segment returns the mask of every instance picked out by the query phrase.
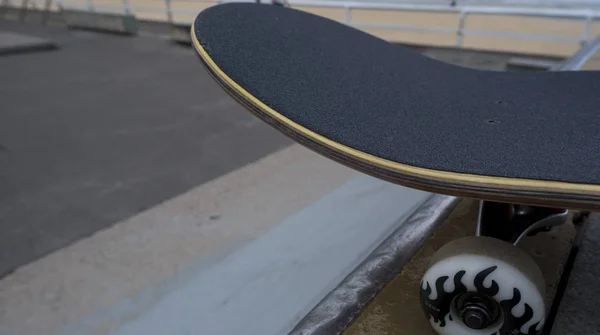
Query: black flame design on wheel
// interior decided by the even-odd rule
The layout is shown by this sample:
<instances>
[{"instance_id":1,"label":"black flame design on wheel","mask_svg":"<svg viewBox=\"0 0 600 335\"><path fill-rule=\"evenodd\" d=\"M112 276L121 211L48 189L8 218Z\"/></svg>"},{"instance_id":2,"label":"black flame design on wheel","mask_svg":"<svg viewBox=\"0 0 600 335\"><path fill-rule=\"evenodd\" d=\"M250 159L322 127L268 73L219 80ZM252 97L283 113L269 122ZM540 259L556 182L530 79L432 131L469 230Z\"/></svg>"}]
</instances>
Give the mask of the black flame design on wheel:
<instances>
[{"instance_id":1,"label":"black flame design on wheel","mask_svg":"<svg viewBox=\"0 0 600 335\"><path fill-rule=\"evenodd\" d=\"M447 276L440 277L435 281L435 286L438 293L437 299L433 300L428 299L432 290L428 282L425 290L422 284L421 287L420 299L422 306L434 320L434 322L439 323L442 328L446 325L445 318L450 312L450 307L453 297L461 293L467 292L467 287L460 281L466 272L463 270L456 273L453 280L454 282L455 288L453 292L445 292L443 287L445 282L450 278Z\"/></svg>"},{"instance_id":2,"label":"black flame design on wheel","mask_svg":"<svg viewBox=\"0 0 600 335\"><path fill-rule=\"evenodd\" d=\"M420 299L422 307L435 323L442 327L446 327L446 316L449 316L452 300L458 295L468 291L466 287L461 280L467 271L461 270L456 273L453 278L455 289L451 292L444 291L444 283L451 277L447 276L438 277L434 284L437 291L437 299L429 299L432 289L428 281L421 284L420 295ZM501 329L490 335L532 335L537 333L536 329L539 323L536 323L529 328L525 334L520 331L521 327L531 320L534 314L533 310L529 304L525 303L525 312L522 316L518 317L513 316L511 312L514 307L521 302L522 296L518 288L513 288L513 298L500 301L499 303L504 315L504 321ZM492 297L496 296L500 290L498 283L492 280L491 287L486 287L482 284L486 278L497 269L497 266L493 266L480 271L475 277L473 283L477 292Z\"/></svg>"}]
</instances>

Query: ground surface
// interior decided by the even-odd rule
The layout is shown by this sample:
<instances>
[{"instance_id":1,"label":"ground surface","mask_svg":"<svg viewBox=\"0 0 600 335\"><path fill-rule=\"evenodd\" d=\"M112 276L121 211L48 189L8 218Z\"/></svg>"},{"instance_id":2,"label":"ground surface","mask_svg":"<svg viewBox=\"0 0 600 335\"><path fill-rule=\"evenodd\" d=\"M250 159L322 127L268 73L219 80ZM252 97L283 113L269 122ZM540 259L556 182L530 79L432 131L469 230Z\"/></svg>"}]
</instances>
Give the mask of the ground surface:
<instances>
[{"instance_id":1,"label":"ground surface","mask_svg":"<svg viewBox=\"0 0 600 335\"><path fill-rule=\"evenodd\" d=\"M162 39L147 37L130 38L59 29L45 29L35 25L25 25L0 20L0 30L29 33L50 39L59 45L60 50L0 57L0 100L2 104L0 115L0 244L0 278L20 266L92 233L283 147L291 142L256 120L223 92L205 73L192 50Z\"/></svg>"},{"instance_id":2,"label":"ground surface","mask_svg":"<svg viewBox=\"0 0 600 335\"><path fill-rule=\"evenodd\" d=\"M0 32L0 55L12 54L25 52L29 52L43 50L54 49L54 45L48 40L43 39L38 37L33 37L29 35L13 33L9 32Z\"/></svg>"}]
</instances>

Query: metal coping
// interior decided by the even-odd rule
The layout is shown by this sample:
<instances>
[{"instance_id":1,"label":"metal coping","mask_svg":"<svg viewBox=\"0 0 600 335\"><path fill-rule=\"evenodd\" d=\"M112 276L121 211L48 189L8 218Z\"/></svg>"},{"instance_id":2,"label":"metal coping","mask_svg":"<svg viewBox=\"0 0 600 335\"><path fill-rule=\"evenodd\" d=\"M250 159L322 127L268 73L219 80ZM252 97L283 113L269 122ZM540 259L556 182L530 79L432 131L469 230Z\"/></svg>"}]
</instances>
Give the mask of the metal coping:
<instances>
[{"instance_id":1,"label":"metal coping","mask_svg":"<svg viewBox=\"0 0 600 335\"><path fill-rule=\"evenodd\" d=\"M342 333L361 311L387 283L395 277L410 260L433 231L454 209L460 198L435 194L432 194L378 247L349 275L297 324L289 334L294 335L320 334L329 335Z\"/></svg>"}]
</instances>

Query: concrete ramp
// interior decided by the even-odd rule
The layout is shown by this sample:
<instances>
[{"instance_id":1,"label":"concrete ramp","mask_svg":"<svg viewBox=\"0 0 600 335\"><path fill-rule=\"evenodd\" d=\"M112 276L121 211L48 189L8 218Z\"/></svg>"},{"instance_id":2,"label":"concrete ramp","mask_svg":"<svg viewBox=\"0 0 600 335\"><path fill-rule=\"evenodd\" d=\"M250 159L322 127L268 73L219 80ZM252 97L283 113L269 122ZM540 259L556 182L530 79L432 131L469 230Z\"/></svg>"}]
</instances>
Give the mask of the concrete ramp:
<instances>
[{"instance_id":1,"label":"concrete ramp","mask_svg":"<svg viewBox=\"0 0 600 335\"><path fill-rule=\"evenodd\" d=\"M3 55L21 53L44 51L56 49L58 47L52 41L38 37L22 34L4 31L0 31L0 56Z\"/></svg>"},{"instance_id":2,"label":"concrete ramp","mask_svg":"<svg viewBox=\"0 0 600 335\"><path fill-rule=\"evenodd\" d=\"M0 335L30 334L198 334L207 335L250 334L273 335L285 334L395 230L429 197L428 193L402 187L359 174L322 157L298 145L294 145L185 193L25 266L0 281Z\"/></svg>"}]
</instances>

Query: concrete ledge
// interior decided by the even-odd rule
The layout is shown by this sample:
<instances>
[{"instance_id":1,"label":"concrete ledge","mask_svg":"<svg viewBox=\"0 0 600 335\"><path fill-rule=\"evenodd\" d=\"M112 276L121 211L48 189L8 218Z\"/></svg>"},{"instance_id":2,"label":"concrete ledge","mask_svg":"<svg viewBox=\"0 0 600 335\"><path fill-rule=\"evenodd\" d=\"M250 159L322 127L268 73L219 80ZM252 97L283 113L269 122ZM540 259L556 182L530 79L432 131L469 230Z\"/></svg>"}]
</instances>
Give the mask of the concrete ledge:
<instances>
[{"instance_id":1,"label":"concrete ledge","mask_svg":"<svg viewBox=\"0 0 600 335\"><path fill-rule=\"evenodd\" d=\"M50 25L55 26L64 24L64 20L60 12L61 11L46 11L42 9L30 8L24 11L19 7L5 6L0 9L0 19L4 19L13 21L18 21L30 23L39 23L43 25Z\"/></svg>"},{"instance_id":2,"label":"concrete ledge","mask_svg":"<svg viewBox=\"0 0 600 335\"><path fill-rule=\"evenodd\" d=\"M137 318L114 332L119 335L140 334L190 334L200 332L204 335L248 334L279 335L288 333L297 322L334 288L395 230L406 223L406 218L412 213L428 198L430 194L394 185L366 176L358 176L309 206L290 216L259 239L229 256L218 264L204 271L194 271L186 276L185 284L179 286Z\"/></svg>"},{"instance_id":3,"label":"concrete ledge","mask_svg":"<svg viewBox=\"0 0 600 335\"><path fill-rule=\"evenodd\" d=\"M559 65L561 62L557 60L553 60L537 58L521 57L511 57L508 61L506 65L506 69L510 71L547 71Z\"/></svg>"},{"instance_id":4,"label":"concrete ledge","mask_svg":"<svg viewBox=\"0 0 600 335\"><path fill-rule=\"evenodd\" d=\"M252 334L271 335L285 334L360 264L428 198L430 194L398 186L359 174L298 145L293 145L178 196L18 269L0 281L0 334L90 334L183 334L200 332L204 335Z\"/></svg>"},{"instance_id":5,"label":"concrete ledge","mask_svg":"<svg viewBox=\"0 0 600 335\"><path fill-rule=\"evenodd\" d=\"M42 38L9 32L0 32L0 55L4 55L22 53L52 50L59 48L52 41Z\"/></svg>"},{"instance_id":6,"label":"concrete ledge","mask_svg":"<svg viewBox=\"0 0 600 335\"><path fill-rule=\"evenodd\" d=\"M191 45L192 41L191 40L190 29L191 31L191 25L187 24L175 24L171 25L171 39L176 42L178 43Z\"/></svg>"},{"instance_id":7,"label":"concrete ledge","mask_svg":"<svg viewBox=\"0 0 600 335\"><path fill-rule=\"evenodd\" d=\"M294 329L289 335L327 335L338 334L345 329L382 288L386 285L400 272L438 225L446 218L459 202L459 198L432 194L408 219L394 232L333 291L314 308Z\"/></svg>"},{"instance_id":8,"label":"concrete ledge","mask_svg":"<svg viewBox=\"0 0 600 335\"><path fill-rule=\"evenodd\" d=\"M136 35L138 30L136 16L125 14L101 13L96 13L74 10L63 10L62 13L63 17L68 28L75 29L93 30L93 31L117 33L127 35Z\"/></svg>"}]
</instances>

